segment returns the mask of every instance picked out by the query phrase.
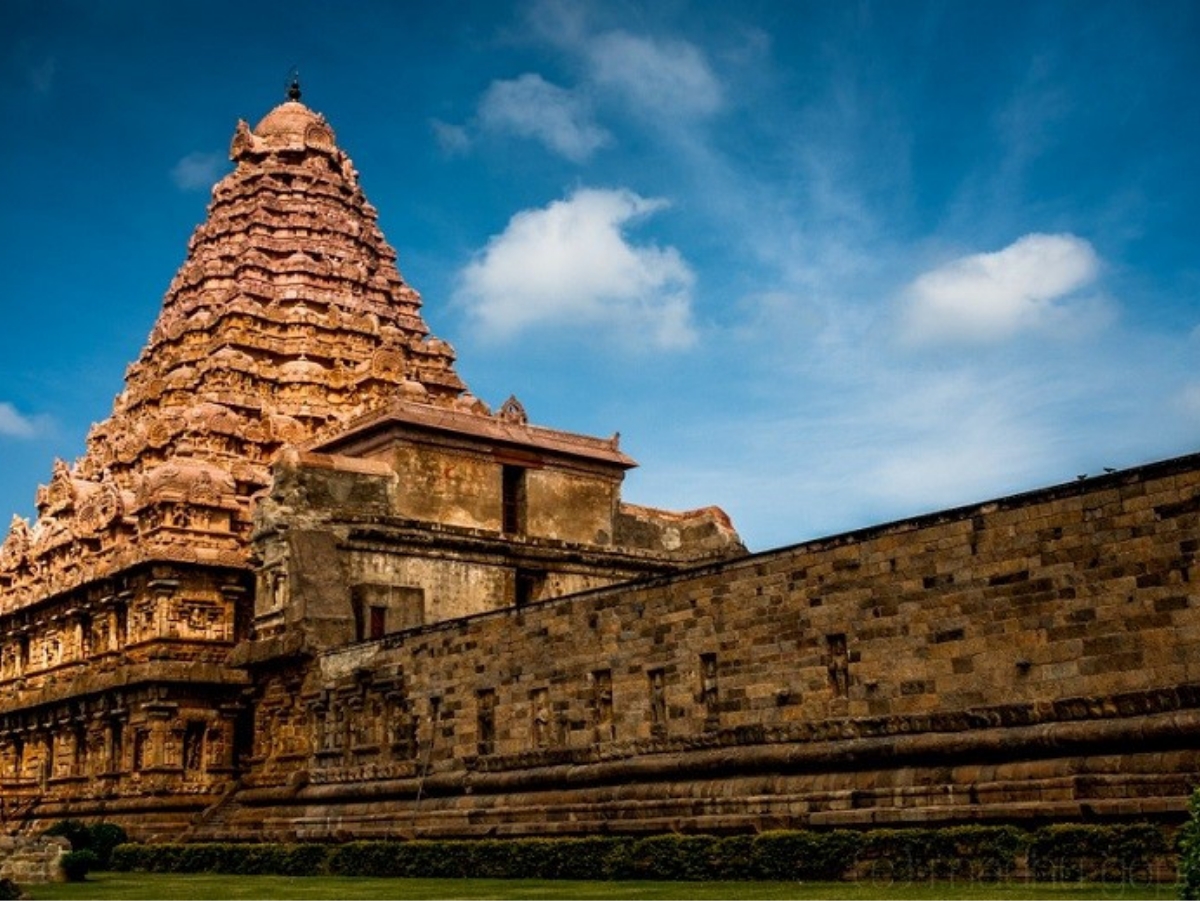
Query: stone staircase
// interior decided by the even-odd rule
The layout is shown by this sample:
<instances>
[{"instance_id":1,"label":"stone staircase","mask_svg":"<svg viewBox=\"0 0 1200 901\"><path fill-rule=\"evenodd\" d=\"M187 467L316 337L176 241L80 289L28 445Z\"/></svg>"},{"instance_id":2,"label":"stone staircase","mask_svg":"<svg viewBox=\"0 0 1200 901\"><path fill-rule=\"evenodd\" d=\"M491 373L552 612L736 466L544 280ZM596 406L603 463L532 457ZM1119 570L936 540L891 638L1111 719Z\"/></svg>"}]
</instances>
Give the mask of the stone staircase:
<instances>
[{"instance_id":1,"label":"stone staircase","mask_svg":"<svg viewBox=\"0 0 1200 901\"><path fill-rule=\"evenodd\" d=\"M216 802L197 815L189 828L177 839L182 842L209 841L219 840L225 833L225 826L233 817L239 808L236 798L241 787L240 781L234 783Z\"/></svg>"}]
</instances>

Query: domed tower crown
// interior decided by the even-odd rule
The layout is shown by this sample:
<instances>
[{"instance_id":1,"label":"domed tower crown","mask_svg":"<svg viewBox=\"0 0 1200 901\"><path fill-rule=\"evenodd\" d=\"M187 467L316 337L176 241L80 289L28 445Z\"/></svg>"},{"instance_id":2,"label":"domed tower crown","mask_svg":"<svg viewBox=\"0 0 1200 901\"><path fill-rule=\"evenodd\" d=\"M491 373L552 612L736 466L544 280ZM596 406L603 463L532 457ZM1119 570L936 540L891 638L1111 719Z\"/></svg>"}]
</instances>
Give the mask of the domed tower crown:
<instances>
[{"instance_id":1,"label":"domed tower crown","mask_svg":"<svg viewBox=\"0 0 1200 901\"><path fill-rule=\"evenodd\" d=\"M107 420L92 427L84 456L55 476L30 535L46 549L46 559L27 560L21 526L10 530L11 553L0 553L0 586L10 585L9 597L41 595L47 582L77 584L113 568L121 555L160 560L178 551L191 557L211 552L232 565L244 565L253 494L268 485L271 460L285 444L303 442L403 395L434 406L464 408L473 401L455 371L451 345L432 338L420 312L421 296L404 281L351 163L324 117L301 102L298 80L253 129L239 121L229 149L235 168L214 187L207 214L190 239L187 256L167 290L160 315ZM182 490L163 473L207 471L203 486L221 485L221 491ZM217 532L203 540L147 526L168 521ZM90 553L71 553L67 537L87 535ZM188 516L175 508L182 504L207 504L211 512ZM64 484L71 487L72 504L54 502Z\"/></svg>"}]
</instances>

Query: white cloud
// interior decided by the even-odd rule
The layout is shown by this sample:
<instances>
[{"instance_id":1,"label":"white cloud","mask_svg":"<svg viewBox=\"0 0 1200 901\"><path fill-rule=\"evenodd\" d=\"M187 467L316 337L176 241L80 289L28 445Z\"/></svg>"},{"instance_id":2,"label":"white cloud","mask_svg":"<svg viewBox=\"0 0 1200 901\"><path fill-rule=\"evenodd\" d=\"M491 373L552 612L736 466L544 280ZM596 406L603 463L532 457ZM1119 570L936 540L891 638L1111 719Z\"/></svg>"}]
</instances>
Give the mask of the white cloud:
<instances>
[{"instance_id":1,"label":"white cloud","mask_svg":"<svg viewBox=\"0 0 1200 901\"><path fill-rule=\"evenodd\" d=\"M681 40L658 41L620 31L611 31L593 37L586 42L584 50L593 79L598 85L614 89L647 112L672 118L682 115L703 116L713 114L722 104L722 89L701 51L689 42Z\"/></svg>"},{"instance_id":2,"label":"white cloud","mask_svg":"<svg viewBox=\"0 0 1200 901\"><path fill-rule=\"evenodd\" d=\"M465 127L434 119L430 124L439 145L444 152L452 156L465 154L470 149L471 139Z\"/></svg>"},{"instance_id":3,"label":"white cloud","mask_svg":"<svg viewBox=\"0 0 1200 901\"><path fill-rule=\"evenodd\" d=\"M25 416L18 412L14 406L6 402L0 402L0 435L22 438L32 437L38 433L41 424L37 419Z\"/></svg>"},{"instance_id":4,"label":"white cloud","mask_svg":"<svg viewBox=\"0 0 1200 901\"><path fill-rule=\"evenodd\" d=\"M900 385L880 385L876 403L869 403L870 423L863 423L865 436L876 434L888 436L872 448L864 475L867 491L883 508L916 511L959 504L994 493L996 484L1019 485L1048 457L1051 441L1035 397L1039 379L1033 373L1019 372L980 373L967 368L944 373L903 373Z\"/></svg>"},{"instance_id":5,"label":"white cloud","mask_svg":"<svg viewBox=\"0 0 1200 901\"><path fill-rule=\"evenodd\" d=\"M539 74L525 73L515 80L493 81L480 100L479 117L483 127L498 131L507 131L523 137L539 140L553 151L575 162L583 162L597 149L610 141L610 134L592 122L587 103L579 94L547 82Z\"/></svg>"},{"instance_id":6,"label":"white cloud","mask_svg":"<svg viewBox=\"0 0 1200 901\"><path fill-rule=\"evenodd\" d=\"M1001 341L1024 331L1052 325L1072 326L1071 309L1081 313L1084 307L1069 308L1062 302L1075 292L1094 281L1099 271L1099 260L1089 242L1070 234L1034 234L1026 235L1000 251L962 257L918 277L908 288L904 300L902 336L913 343L967 342L982 343Z\"/></svg>"},{"instance_id":7,"label":"white cloud","mask_svg":"<svg viewBox=\"0 0 1200 901\"><path fill-rule=\"evenodd\" d=\"M227 162L225 154L217 152L197 152L190 153L178 161L171 171L171 176L177 187L184 191L207 190L223 175Z\"/></svg>"},{"instance_id":8,"label":"white cloud","mask_svg":"<svg viewBox=\"0 0 1200 901\"><path fill-rule=\"evenodd\" d=\"M691 322L693 271L675 248L631 244L623 232L623 227L666 206L665 200L644 198L627 190L579 189L567 199L514 214L504 232L490 239L485 249L460 273L457 297L466 306L486 336L500 340L541 324L610 328L629 344L674 348L690 345L696 338Z\"/></svg>"}]
</instances>

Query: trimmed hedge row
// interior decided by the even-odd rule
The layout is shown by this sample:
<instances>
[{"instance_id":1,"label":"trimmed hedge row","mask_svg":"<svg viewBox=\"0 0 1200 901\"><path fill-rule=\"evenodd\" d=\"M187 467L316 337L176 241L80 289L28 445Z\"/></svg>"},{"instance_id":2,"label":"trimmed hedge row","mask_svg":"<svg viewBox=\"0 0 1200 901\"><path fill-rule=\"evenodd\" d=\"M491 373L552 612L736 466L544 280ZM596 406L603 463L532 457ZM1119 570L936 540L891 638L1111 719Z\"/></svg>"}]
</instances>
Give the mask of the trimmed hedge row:
<instances>
[{"instance_id":1,"label":"trimmed hedge row","mask_svg":"<svg viewBox=\"0 0 1200 901\"><path fill-rule=\"evenodd\" d=\"M733 836L673 835L547 839L358 841L341 844L121 844L112 853L113 870L158 872L403 877L440 878L467 877L569 879L762 880L834 880L856 878L907 881L934 879L1000 880L1012 877L1023 855L1034 879L1064 881L1129 881L1149 878L1154 860L1171 850L1162 830L1150 824L1112 826L1049 826L1030 833L1013 827L972 826L937 829L808 832L782 831Z\"/></svg>"}]
</instances>

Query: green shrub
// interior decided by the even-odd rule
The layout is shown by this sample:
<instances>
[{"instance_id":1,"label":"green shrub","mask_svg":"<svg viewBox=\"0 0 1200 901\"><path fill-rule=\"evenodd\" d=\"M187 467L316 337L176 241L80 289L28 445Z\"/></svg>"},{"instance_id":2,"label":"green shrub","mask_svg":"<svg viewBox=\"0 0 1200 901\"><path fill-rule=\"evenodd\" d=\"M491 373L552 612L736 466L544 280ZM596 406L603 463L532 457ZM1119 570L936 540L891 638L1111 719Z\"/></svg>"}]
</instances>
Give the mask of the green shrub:
<instances>
[{"instance_id":1,"label":"green shrub","mask_svg":"<svg viewBox=\"0 0 1200 901\"><path fill-rule=\"evenodd\" d=\"M120 825L104 822L98 822L87 827L89 839L88 848L97 854L99 861L97 869L106 870L111 867L112 852L115 847L128 841L127 833Z\"/></svg>"},{"instance_id":2,"label":"green shrub","mask_svg":"<svg viewBox=\"0 0 1200 901\"><path fill-rule=\"evenodd\" d=\"M747 835L735 835L721 837L712 847L709 854L708 867L711 879L728 881L733 880L746 880L754 878L752 870L755 836Z\"/></svg>"},{"instance_id":3,"label":"green shrub","mask_svg":"<svg viewBox=\"0 0 1200 901\"><path fill-rule=\"evenodd\" d=\"M69 839L73 851L80 851L90 848L91 836L88 827L80 821L72 819L65 819L57 822L45 830L44 834L51 836L61 836Z\"/></svg>"},{"instance_id":4,"label":"green shrub","mask_svg":"<svg viewBox=\"0 0 1200 901\"><path fill-rule=\"evenodd\" d=\"M120 872L129 872L148 869L143 864L142 845L125 843L113 849L110 859L110 869Z\"/></svg>"},{"instance_id":5,"label":"green shrub","mask_svg":"<svg viewBox=\"0 0 1200 901\"><path fill-rule=\"evenodd\" d=\"M1033 835L1029 849L1029 866L1036 879L1043 881L1084 881L1117 882L1147 881L1155 858L1170 850L1162 830L1151 823L1111 826L1058 824L1041 828Z\"/></svg>"},{"instance_id":6,"label":"green shrub","mask_svg":"<svg viewBox=\"0 0 1200 901\"><path fill-rule=\"evenodd\" d=\"M20 886L12 879L6 877L0 879L0 901L15 901L26 896Z\"/></svg>"},{"instance_id":7,"label":"green shrub","mask_svg":"<svg viewBox=\"0 0 1200 901\"><path fill-rule=\"evenodd\" d=\"M317 844L262 844L198 843L196 844L121 845L112 850L111 865L113 870L179 873L221 873L251 875L276 875L297 876L320 875L327 871L327 860L332 850L329 846Z\"/></svg>"},{"instance_id":8,"label":"green shrub","mask_svg":"<svg viewBox=\"0 0 1200 901\"><path fill-rule=\"evenodd\" d=\"M123 828L115 824L102 822L88 825L73 819L66 819L57 822L46 830L45 835L66 837L70 841L73 852L88 850L95 853L97 859L94 869L108 869L111 865L112 850L117 846L128 841L127 834Z\"/></svg>"},{"instance_id":9,"label":"green shrub","mask_svg":"<svg viewBox=\"0 0 1200 901\"><path fill-rule=\"evenodd\" d=\"M913 881L935 879L1002 880L1010 876L1027 844L1027 834L1013 827L964 826L938 829L916 829L874 830L864 833L859 851L859 875L889 881Z\"/></svg>"},{"instance_id":10,"label":"green shrub","mask_svg":"<svg viewBox=\"0 0 1200 901\"><path fill-rule=\"evenodd\" d=\"M333 875L391 877L413 875L407 871L408 861L400 853L401 844L390 842L366 841L356 841L336 846L329 857L329 870Z\"/></svg>"},{"instance_id":11,"label":"green shrub","mask_svg":"<svg viewBox=\"0 0 1200 901\"><path fill-rule=\"evenodd\" d=\"M160 872L209 872L300 876L322 874L384 877L447 878L470 876L485 878L725 880L753 879L823 881L860 877L909 882L937 879L999 880L1010 877L1020 856L1028 850L1029 866L1040 880L1108 879L1129 881L1148 877L1153 861L1168 851L1162 831L1150 824L1112 826L1054 826L1030 833L1011 827L970 826L935 829L800 831L774 831L752 836L659 835L647 837L534 838L467 840L361 841L339 844L259 844L119 845L110 852L112 869Z\"/></svg>"},{"instance_id":12,"label":"green shrub","mask_svg":"<svg viewBox=\"0 0 1200 901\"><path fill-rule=\"evenodd\" d=\"M861 834L846 830L838 830L830 832L787 831L771 831L762 833L754 837L750 853L750 878L780 880L820 880L827 881L841 879L852 867L861 846Z\"/></svg>"},{"instance_id":13,"label":"green shrub","mask_svg":"<svg viewBox=\"0 0 1200 901\"><path fill-rule=\"evenodd\" d=\"M714 847L719 840L711 836L687 836L666 834L652 836L634 841L622 856L621 871L615 878L685 881L709 879L709 865Z\"/></svg>"},{"instance_id":14,"label":"green shrub","mask_svg":"<svg viewBox=\"0 0 1200 901\"><path fill-rule=\"evenodd\" d=\"M956 858L960 863L955 870L964 878L974 881L1002 881L1011 878L1015 870L1018 858L1026 852L1029 844L1029 834L1013 826L1000 827L962 826L943 830Z\"/></svg>"},{"instance_id":15,"label":"green shrub","mask_svg":"<svg viewBox=\"0 0 1200 901\"><path fill-rule=\"evenodd\" d=\"M615 871L623 866L622 862L635 843L634 839L623 837L588 837L584 838L537 840L537 847L541 858L539 878L556 879L612 879Z\"/></svg>"},{"instance_id":16,"label":"green shrub","mask_svg":"<svg viewBox=\"0 0 1200 901\"><path fill-rule=\"evenodd\" d=\"M61 860L61 865L67 881L75 882L84 881L88 873L97 867L100 858L91 850L86 849L66 853Z\"/></svg>"},{"instance_id":17,"label":"green shrub","mask_svg":"<svg viewBox=\"0 0 1200 901\"><path fill-rule=\"evenodd\" d=\"M288 876L324 875L327 871L327 863L330 850L328 846L310 843L283 846L280 851L278 861L278 874Z\"/></svg>"},{"instance_id":18,"label":"green shrub","mask_svg":"<svg viewBox=\"0 0 1200 901\"><path fill-rule=\"evenodd\" d=\"M1189 799L1189 818L1180 831L1178 837L1178 894L1181 899L1200 899L1200 789L1196 789Z\"/></svg>"}]
</instances>

